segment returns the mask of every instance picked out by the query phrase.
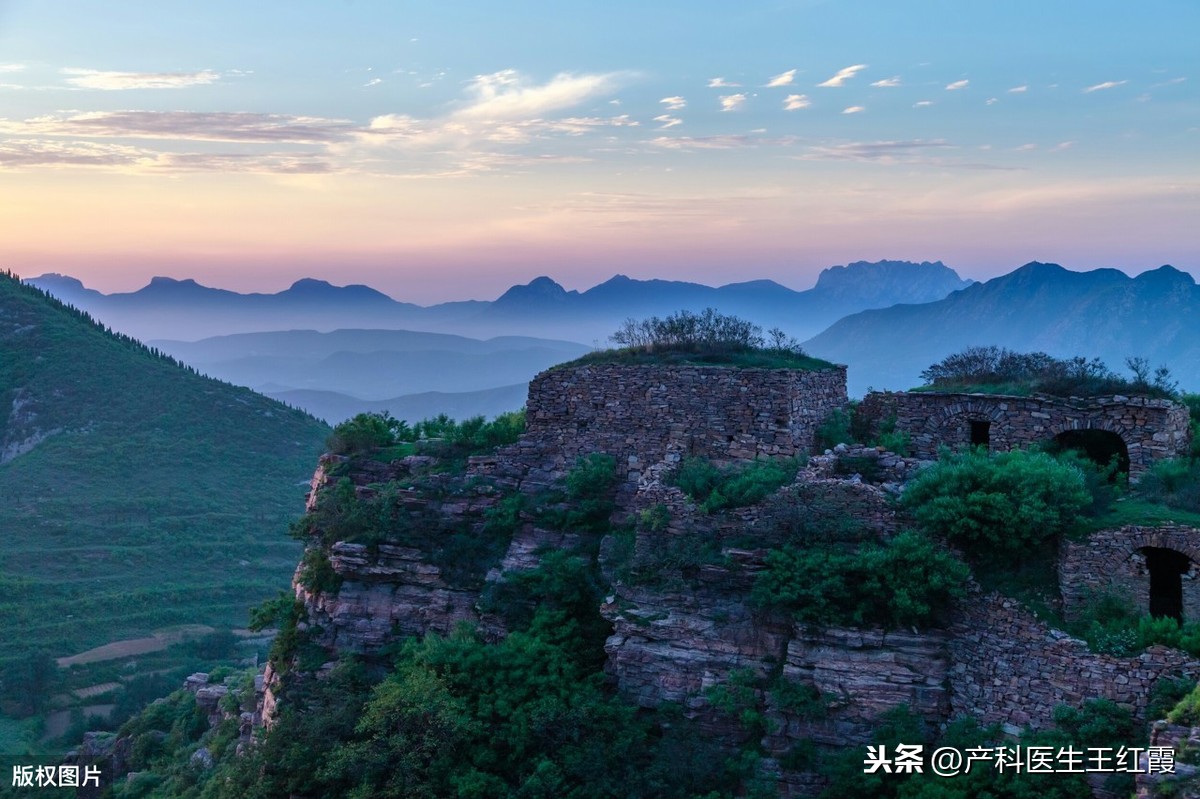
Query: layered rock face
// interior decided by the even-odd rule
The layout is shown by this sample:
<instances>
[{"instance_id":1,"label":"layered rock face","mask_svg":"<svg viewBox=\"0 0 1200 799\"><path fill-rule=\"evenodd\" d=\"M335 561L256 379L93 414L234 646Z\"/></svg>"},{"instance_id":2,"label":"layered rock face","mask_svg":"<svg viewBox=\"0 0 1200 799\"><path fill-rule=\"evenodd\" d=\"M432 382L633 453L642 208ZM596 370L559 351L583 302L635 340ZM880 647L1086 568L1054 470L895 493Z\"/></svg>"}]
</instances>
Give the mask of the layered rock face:
<instances>
[{"instance_id":1,"label":"layered rock face","mask_svg":"<svg viewBox=\"0 0 1200 799\"><path fill-rule=\"evenodd\" d=\"M892 499L924 463L873 448L846 447L812 458L792 482L757 504L707 515L666 478L686 455L698 455L725 462L807 453L816 424L845 402L844 371L800 373L771 370L597 366L548 371L531 385L527 434L516 444L489 456L471 458L464 474L448 477L433 490L394 489L397 503L426 521L429 536L451 529L480 536L489 513L514 492L532 497L553 487L578 458L600 451L614 456L622 479L612 533L600 545L599 566L610 587L600 612L614 630L605 645L608 673L623 696L645 708L677 704L709 734L733 747L756 742L785 795L812 795L820 786L812 776L786 767L791 753L806 742L829 748L864 745L889 711L906 705L933 729L964 713L1015 730L1051 725L1054 706L1105 696L1142 715L1153 683L1163 676L1200 675L1200 666L1182 653L1156 647L1133 659L1091 654L1082 643L1050 629L1009 599L973 594L943 630L811 629L753 603L752 589L771 547L884 541L908 526ZM322 549L338 587L311 590L295 583L307 615L302 629L332 657L343 651L372 655L400 637L449 632L465 621L492 637L504 636L503 623L481 611L481 593L516 572L536 568L547 551L573 549L581 539L574 532L544 528L526 513L485 572L465 581L421 543L334 543ZM1066 546L1062 574L1068 609L1088 590L1095 575L1108 575L1139 532L1123 530ZM427 474L429 463L411 459L390 464L362 463L349 471L327 455L314 477L308 510L317 510L321 494L335 489L331 473L350 479L356 496L369 500L385 484ZM920 413L936 411L951 421L989 412L969 400L914 395L931 405L902 406L868 398L864 406L919 428ZM1173 409L1147 403L1144 427L1162 425L1150 437L1164 453L1175 445ZM1023 407L1024 418L1041 420L1042 428L1014 427L1003 435L1046 437L1039 406Z\"/></svg>"}]
</instances>

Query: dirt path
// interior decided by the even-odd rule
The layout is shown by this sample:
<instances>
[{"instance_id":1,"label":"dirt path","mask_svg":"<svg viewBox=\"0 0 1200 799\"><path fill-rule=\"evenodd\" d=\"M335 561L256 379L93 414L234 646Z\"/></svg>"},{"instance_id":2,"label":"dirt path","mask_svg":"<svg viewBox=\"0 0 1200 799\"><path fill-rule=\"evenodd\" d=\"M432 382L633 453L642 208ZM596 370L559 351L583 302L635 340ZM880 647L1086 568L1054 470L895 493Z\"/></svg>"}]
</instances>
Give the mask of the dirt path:
<instances>
[{"instance_id":1,"label":"dirt path","mask_svg":"<svg viewBox=\"0 0 1200 799\"><path fill-rule=\"evenodd\" d=\"M117 641L97 647L75 655L57 659L58 666L63 668L71 666L98 662L160 651L185 638L212 632L214 628L202 625L190 625L186 627L157 632L150 637Z\"/></svg>"}]
</instances>

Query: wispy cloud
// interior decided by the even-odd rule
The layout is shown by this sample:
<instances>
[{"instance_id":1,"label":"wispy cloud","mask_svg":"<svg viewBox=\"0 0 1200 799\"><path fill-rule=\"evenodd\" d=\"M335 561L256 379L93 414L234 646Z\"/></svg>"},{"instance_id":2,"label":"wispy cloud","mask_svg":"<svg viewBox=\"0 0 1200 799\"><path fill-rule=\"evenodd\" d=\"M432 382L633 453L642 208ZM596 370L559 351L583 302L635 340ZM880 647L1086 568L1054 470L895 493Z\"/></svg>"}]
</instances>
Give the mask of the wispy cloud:
<instances>
[{"instance_id":1,"label":"wispy cloud","mask_svg":"<svg viewBox=\"0 0 1200 799\"><path fill-rule=\"evenodd\" d=\"M741 84L727 81L722 77L716 77L709 80L708 85L707 83L708 88L736 88L741 86Z\"/></svg>"},{"instance_id":2,"label":"wispy cloud","mask_svg":"<svg viewBox=\"0 0 1200 799\"><path fill-rule=\"evenodd\" d=\"M928 107L934 104L933 101L927 100L922 100L917 102L912 106L915 108L921 108Z\"/></svg>"},{"instance_id":3,"label":"wispy cloud","mask_svg":"<svg viewBox=\"0 0 1200 799\"><path fill-rule=\"evenodd\" d=\"M842 114L854 114L863 112L866 110L865 106L858 105L852 106L843 109Z\"/></svg>"},{"instance_id":4,"label":"wispy cloud","mask_svg":"<svg viewBox=\"0 0 1200 799\"><path fill-rule=\"evenodd\" d=\"M1013 94L1020 93L1024 93L1028 91L1028 85L1020 85L1008 89L1007 93Z\"/></svg>"},{"instance_id":5,"label":"wispy cloud","mask_svg":"<svg viewBox=\"0 0 1200 799\"><path fill-rule=\"evenodd\" d=\"M496 120L527 118L570 107L618 88L619 73L581 74L561 73L545 84L533 84L515 70L510 69L475 77L470 83L468 89L471 99L469 103L455 112L453 116L459 119Z\"/></svg>"},{"instance_id":6,"label":"wispy cloud","mask_svg":"<svg viewBox=\"0 0 1200 799\"><path fill-rule=\"evenodd\" d=\"M344 139L353 128L353 124L345 120L244 112L117 111L80 113L63 116L45 116L19 122L0 120L0 132L21 135L66 136L104 138L170 139L207 141L254 142L328 143Z\"/></svg>"},{"instance_id":7,"label":"wispy cloud","mask_svg":"<svg viewBox=\"0 0 1200 799\"><path fill-rule=\"evenodd\" d=\"M66 82L79 88L103 90L176 89L214 83L220 79L220 74L211 70L204 70L193 72L128 72L73 68L64 68L59 72L67 77Z\"/></svg>"},{"instance_id":8,"label":"wispy cloud","mask_svg":"<svg viewBox=\"0 0 1200 799\"><path fill-rule=\"evenodd\" d=\"M1038 149L1038 145L1035 143L1027 143L1014 148L1015 151L1022 152L1032 151Z\"/></svg>"},{"instance_id":9,"label":"wispy cloud","mask_svg":"<svg viewBox=\"0 0 1200 799\"><path fill-rule=\"evenodd\" d=\"M915 157L934 151L952 149L952 145L942 139L916 139L912 140L895 140L864 142L851 142L833 145L811 146L805 155L800 157L804 160L834 160L871 161L889 163L904 161L909 162Z\"/></svg>"},{"instance_id":10,"label":"wispy cloud","mask_svg":"<svg viewBox=\"0 0 1200 799\"><path fill-rule=\"evenodd\" d=\"M684 97L680 96L671 96L660 99L658 103L665 105L667 111L674 111L681 110L686 107L686 101Z\"/></svg>"},{"instance_id":11,"label":"wispy cloud","mask_svg":"<svg viewBox=\"0 0 1200 799\"><path fill-rule=\"evenodd\" d=\"M841 69L835 75L818 85L818 87L841 87L847 81L855 76L861 71L868 67L864 64L857 64Z\"/></svg>"},{"instance_id":12,"label":"wispy cloud","mask_svg":"<svg viewBox=\"0 0 1200 799\"><path fill-rule=\"evenodd\" d=\"M163 153L144 148L98 142L33 140L0 141L0 169L17 170L24 168L60 168L81 167L106 169L129 173L152 174L168 174L194 172L281 174L317 174L333 171L332 165L322 157L310 154L252 153Z\"/></svg>"},{"instance_id":13,"label":"wispy cloud","mask_svg":"<svg viewBox=\"0 0 1200 799\"><path fill-rule=\"evenodd\" d=\"M901 80L899 76L894 76L892 77L873 82L869 85L873 87L886 88L897 87L901 85Z\"/></svg>"},{"instance_id":14,"label":"wispy cloud","mask_svg":"<svg viewBox=\"0 0 1200 799\"><path fill-rule=\"evenodd\" d=\"M650 144L667 149L684 150L698 149L703 150L720 150L762 146L786 146L795 143L797 139L792 136L773 138L737 134L735 135L719 135L700 137L688 137L684 136L676 137L661 136L650 140Z\"/></svg>"},{"instance_id":15,"label":"wispy cloud","mask_svg":"<svg viewBox=\"0 0 1200 799\"><path fill-rule=\"evenodd\" d=\"M985 101L985 105L990 106L995 104L999 102L997 97L991 97Z\"/></svg>"},{"instance_id":16,"label":"wispy cloud","mask_svg":"<svg viewBox=\"0 0 1200 799\"><path fill-rule=\"evenodd\" d=\"M26 65L18 63L0 63L0 73L12 73L21 72L26 69Z\"/></svg>"},{"instance_id":17,"label":"wispy cloud","mask_svg":"<svg viewBox=\"0 0 1200 799\"><path fill-rule=\"evenodd\" d=\"M790 94L785 98L783 106L784 110L789 111L799 110L810 107L812 103L806 95L802 94Z\"/></svg>"},{"instance_id":18,"label":"wispy cloud","mask_svg":"<svg viewBox=\"0 0 1200 799\"><path fill-rule=\"evenodd\" d=\"M1107 81L1087 87L1088 88L1083 89L1083 93L1090 93L1115 88L1127 84L1129 80L1122 80L1118 81Z\"/></svg>"},{"instance_id":19,"label":"wispy cloud","mask_svg":"<svg viewBox=\"0 0 1200 799\"><path fill-rule=\"evenodd\" d=\"M743 92L731 95L724 95L719 97L720 102L722 107L722 111L727 112L739 110L745 104L746 96Z\"/></svg>"},{"instance_id":20,"label":"wispy cloud","mask_svg":"<svg viewBox=\"0 0 1200 799\"><path fill-rule=\"evenodd\" d=\"M1055 151L1063 151L1071 148L1077 143L1073 140L1069 140L1058 143L1053 149Z\"/></svg>"},{"instance_id":21,"label":"wispy cloud","mask_svg":"<svg viewBox=\"0 0 1200 799\"><path fill-rule=\"evenodd\" d=\"M969 85L969 79L957 80L946 85L945 89L949 91L961 90Z\"/></svg>"},{"instance_id":22,"label":"wispy cloud","mask_svg":"<svg viewBox=\"0 0 1200 799\"><path fill-rule=\"evenodd\" d=\"M795 68L771 77L765 85L768 87L780 87L787 86L792 84L797 71Z\"/></svg>"},{"instance_id":23,"label":"wispy cloud","mask_svg":"<svg viewBox=\"0 0 1200 799\"><path fill-rule=\"evenodd\" d=\"M363 87L373 87L379 85L383 83L383 79L379 78L372 78L365 83Z\"/></svg>"},{"instance_id":24,"label":"wispy cloud","mask_svg":"<svg viewBox=\"0 0 1200 799\"><path fill-rule=\"evenodd\" d=\"M682 119L680 119L666 114L655 116L653 121L662 123L658 129L662 130L668 129L682 124Z\"/></svg>"},{"instance_id":25,"label":"wispy cloud","mask_svg":"<svg viewBox=\"0 0 1200 799\"><path fill-rule=\"evenodd\" d=\"M1176 85L1184 82L1188 79L1185 77L1175 77L1159 83L1151 84L1150 89L1158 88L1162 88L1167 86Z\"/></svg>"}]
</instances>

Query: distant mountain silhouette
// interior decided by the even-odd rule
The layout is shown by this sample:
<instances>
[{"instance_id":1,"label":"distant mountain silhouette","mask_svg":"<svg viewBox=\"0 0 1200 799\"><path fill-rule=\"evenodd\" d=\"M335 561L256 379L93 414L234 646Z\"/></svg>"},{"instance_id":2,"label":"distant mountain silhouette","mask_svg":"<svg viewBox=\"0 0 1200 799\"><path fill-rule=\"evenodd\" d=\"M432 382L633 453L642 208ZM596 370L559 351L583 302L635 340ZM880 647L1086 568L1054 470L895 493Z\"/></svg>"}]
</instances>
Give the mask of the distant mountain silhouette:
<instances>
[{"instance_id":1,"label":"distant mountain silhouette","mask_svg":"<svg viewBox=\"0 0 1200 799\"><path fill-rule=\"evenodd\" d=\"M382 400L364 400L333 391L293 390L268 390L264 392L271 397L314 414L331 424L336 424L359 413L388 411L394 417L413 423L442 414L461 420L477 416L492 418L501 413L521 409L525 404L528 391L528 382L522 382L514 385L469 392L423 392Z\"/></svg>"},{"instance_id":2,"label":"distant mountain silhouette","mask_svg":"<svg viewBox=\"0 0 1200 799\"><path fill-rule=\"evenodd\" d=\"M850 393L859 396L867 387L901 389L918 385L920 371L943 357L968 346L994 344L1021 351L1043 351L1059 357L1078 355L1101 357L1114 371L1122 372L1126 356L1144 356L1155 365L1167 364L1184 389L1200 390L1200 289L1191 276L1168 265L1132 278L1112 268L1076 273L1057 265L1032 262L1008 274L961 290L938 301L865 311L847 316L804 344L812 354L849 365Z\"/></svg>"},{"instance_id":3,"label":"distant mountain silhouette","mask_svg":"<svg viewBox=\"0 0 1200 799\"><path fill-rule=\"evenodd\" d=\"M364 402L431 391L459 393L480 391L527 382L540 371L588 352L588 347L573 342L511 336L480 340L455 335L398 330L339 330L325 333L309 330L226 335L193 342L154 340L151 345L210 376L276 396L325 418L338 415L315 403L313 392L332 392L352 398L365 408ZM284 393L304 389L304 401ZM497 412L514 408L501 406Z\"/></svg>"},{"instance_id":4,"label":"distant mountain silhouette","mask_svg":"<svg viewBox=\"0 0 1200 799\"><path fill-rule=\"evenodd\" d=\"M304 279L275 294L245 294L203 286L195 281L157 277L139 291L106 295L84 287L78 280L60 275L46 275L27 281L93 315L106 325L141 339L193 340L217 335L303 328L327 331L342 328L406 328L489 337L503 334L548 337L603 344L623 319L710 307L749 318L765 328L778 326L800 339L815 334L845 314L901 302L923 302L941 298L970 284L942 263L859 262L824 270L814 288L798 292L766 279L715 287L680 281L632 279L621 274L585 291L569 291L545 275L509 289L494 301L458 301L424 307L394 300L367 286L335 286L320 280Z\"/></svg>"}]
</instances>

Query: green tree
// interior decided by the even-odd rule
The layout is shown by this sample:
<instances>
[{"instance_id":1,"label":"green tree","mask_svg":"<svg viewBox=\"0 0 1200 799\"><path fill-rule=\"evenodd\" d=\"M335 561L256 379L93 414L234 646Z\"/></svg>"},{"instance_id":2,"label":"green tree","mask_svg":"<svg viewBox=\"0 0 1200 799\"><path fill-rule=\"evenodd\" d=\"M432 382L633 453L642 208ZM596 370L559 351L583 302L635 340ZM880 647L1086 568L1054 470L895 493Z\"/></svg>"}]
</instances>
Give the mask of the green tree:
<instances>
[{"instance_id":1,"label":"green tree","mask_svg":"<svg viewBox=\"0 0 1200 799\"><path fill-rule=\"evenodd\" d=\"M1018 450L991 455L978 449L956 454L944 454L938 463L922 472L909 484L901 501L927 533L943 537L976 555L1013 555L1048 538L1058 536L1072 529L1080 513L1092 504L1084 476L1078 467L1044 453Z\"/></svg>"}]
</instances>

